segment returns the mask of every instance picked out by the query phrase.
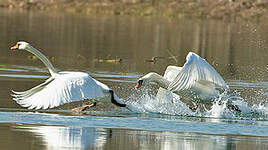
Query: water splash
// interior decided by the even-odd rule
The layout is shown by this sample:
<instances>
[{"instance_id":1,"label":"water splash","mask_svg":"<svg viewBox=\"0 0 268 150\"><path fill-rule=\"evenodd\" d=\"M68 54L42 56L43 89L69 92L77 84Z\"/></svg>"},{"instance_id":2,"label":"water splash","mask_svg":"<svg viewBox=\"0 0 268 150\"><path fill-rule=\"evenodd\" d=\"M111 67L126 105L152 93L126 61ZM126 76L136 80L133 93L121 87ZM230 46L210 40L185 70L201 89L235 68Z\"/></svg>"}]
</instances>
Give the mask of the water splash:
<instances>
[{"instance_id":1,"label":"water splash","mask_svg":"<svg viewBox=\"0 0 268 150\"><path fill-rule=\"evenodd\" d=\"M268 105L266 104L257 104L249 105L246 99L242 98L239 93L234 92L232 93L224 92L224 93L220 95L218 99L216 99L212 106L210 110L206 111L205 114L206 117L221 118L227 118L232 119L236 118L241 119L248 119L263 120L267 120L268 118ZM234 106L239 110L230 109L230 106Z\"/></svg>"},{"instance_id":2,"label":"water splash","mask_svg":"<svg viewBox=\"0 0 268 150\"><path fill-rule=\"evenodd\" d=\"M181 101L179 96L170 92L169 94L172 94L172 97L169 99L161 99L161 97L153 95L150 90L144 90L143 94L141 94L138 98L134 95L128 99L133 99L134 96L137 100L136 101L130 100L127 103L128 108L133 112L138 113L156 113L172 115L181 115L185 116L188 115L192 116L195 114L194 113L186 104Z\"/></svg>"},{"instance_id":3,"label":"water splash","mask_svg":"<svg viewBox=\"0 0 268 150\"><path fill-rule=\"evenodd\" d=\"M235 92L224 92L216 99L214 101L210 107L206 109L206 108L202 111L198 108L195 112L190 109L186 104L182 102L180 96L177 95L166 90L168 93L165 97L156 95L147 89L143 89L143 94L138 94L136 93L129 97L130 100L127 103L128 109L136 113L155 113L171 115L191 116L202 117L216 118L239 119L245 119L264 120L268 120L268 104L255 104L251 106L247 103L247 100L241 97L239 93ZM136 101L133 100L135 96ZM237 108L235 109L231 107Z\"/></svg>"}]
</instances>

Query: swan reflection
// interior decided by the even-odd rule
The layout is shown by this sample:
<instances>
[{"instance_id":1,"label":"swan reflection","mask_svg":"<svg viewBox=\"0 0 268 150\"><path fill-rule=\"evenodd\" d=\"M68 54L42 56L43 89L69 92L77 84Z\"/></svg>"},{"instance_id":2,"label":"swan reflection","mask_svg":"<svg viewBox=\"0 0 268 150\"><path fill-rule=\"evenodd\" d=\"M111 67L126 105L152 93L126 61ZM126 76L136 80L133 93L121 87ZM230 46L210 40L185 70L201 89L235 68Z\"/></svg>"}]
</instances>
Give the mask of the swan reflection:
<instances>
[{"instance_id":1,"label":"swan reflection","mask_svg":"<svg viewBox=\"0 0 268 150\"><path fill-rule=\"evenodd\" d=\"M136 149L145 150L149 149L178 150L204 150L202 149L211 150L217 149L221 150L234 149L241 150L248 146L249 149L253 149L261 145L266 148L268 147L266 138L258 137L260 138L252 137L233 136L215 135L205 135L194 133L161 132L149 131L134 130L122 129L106 129L102 128L82 127L49 126L25 126L18 126L14 129L24 132L26 131L34 134L32 141L37 141L35 140L41 138L42 144L38 147L44 146L47 150L70 149L108 149L112 150L125 149ZM23 144L30 143L32 142L27 142ZM256 141L260 141L257 144ZM19 134L16 136L20 136Z\"/></svg>"},{"instance_id":2,"label":"swan reflection","mask_svg":"<svg viewBox=\"0 0 268 150\"><path fill-rule=\"evenodd\" d=\"M129 149L131 148L144 150L149 149L163 149L167 150L182 149L192 150L209 149L223 149L228 148L227 137L219 136L208 136L200 135L192 133L179 133L165 132L143 131L136 131L117 129L107 129L93 128L81 127L83 128L75 127L53 126L36 126L34 127L23 127L23 128L35 133L37 136L41 136L43 141L45 142L46 148L50 150L59 149L108 149Z\"/></svg>"},{"instance_id":3,"label":"swan reflection","mask_svg":"<svg viewBox=\"0 0 268 150\"><path fill-rule=\"evenodd\" d=\"M132 132L133 137L133 141L134 147L142 150L151 149L172 150L204 150L202 149L210 150L219 149L219 150L223 149L223 150L227 149L228 145L230 145L226 142L228 141L228 137L218 136L208 136L200 135L193 133L183 133L163 132L141 131L129 131Z\"/></svg>"},{"instance_id":4,"label":"swan reflection","mask_svg":"<svg viewBox=\"0 0 268 150\"><path fill-rule=\"evenodd\" d=\"M31 127L21 127L31 132L35 133L37 136L41 136L43 141L44 141L47 148L51 150L63 148L66 149L80 149L99 148L104 147L102 146L106 143L107 135L106 130L102 129L94 128L73 127L55 126L35 126Z\"/></svg>"}]
</instances>

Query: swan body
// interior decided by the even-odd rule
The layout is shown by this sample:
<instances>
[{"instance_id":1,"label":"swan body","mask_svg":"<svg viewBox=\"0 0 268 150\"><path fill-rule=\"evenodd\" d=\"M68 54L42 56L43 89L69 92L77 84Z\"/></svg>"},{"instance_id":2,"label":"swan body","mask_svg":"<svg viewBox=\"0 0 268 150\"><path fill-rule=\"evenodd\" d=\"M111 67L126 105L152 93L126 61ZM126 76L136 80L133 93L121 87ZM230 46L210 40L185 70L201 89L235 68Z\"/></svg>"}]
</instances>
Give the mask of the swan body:
<instances>
[{"instance_id":1,"label":"swan body","mask_svg":"<svg viewBox=\"0 0 268 150\"><path fill-rule=\"evenodd\" d=\"M218 89L227 89L229 88L223 79L212 66L208 63L202 58L193 52L189 52L186 58L186 62L183 67L172 66L168 66L163 76L156 73L149 73L139 79L136 88L137 88L144 84L153 83L151 82L157 83L160 87L157 95L163 95L163 88L174 93L188 97L195 101L204 102L212 99L217 97L220 93Z\"/></svg>"},{"instance_id":2,"label":"swan body","mask_svg":"<svg viewBox=\"0 0 268 150\"><path fill-rule=\"evenodd\" d=\"M57 72L56 70L47 58L40 52L34 48L29 44L25 42L19 42L14 46L10 48L12 49L27 50L35 55L45 64L49 71L51 75L45 82L33 88L23 92L18 92L12 91L13 100L14 100L23 107L27 107L29 109L44 109L56 107L62 105L66 103L88 99L92 99L107 100L107 98L111 98L111 102L118 106L125 107L125 104L118 103L117 101L123 102L123 100L118 98L108 86L98 81L91 77L88 73L80 72Z\"/></svg>"}]
</instances>

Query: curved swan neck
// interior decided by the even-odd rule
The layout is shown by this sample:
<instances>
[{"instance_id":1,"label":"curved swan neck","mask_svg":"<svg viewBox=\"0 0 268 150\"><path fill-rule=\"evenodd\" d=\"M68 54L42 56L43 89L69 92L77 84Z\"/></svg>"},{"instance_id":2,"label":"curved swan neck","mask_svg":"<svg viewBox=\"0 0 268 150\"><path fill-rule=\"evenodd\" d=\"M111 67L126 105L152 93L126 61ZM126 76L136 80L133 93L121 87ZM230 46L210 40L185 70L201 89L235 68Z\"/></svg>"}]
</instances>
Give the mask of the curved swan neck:
<instances>
[{"instance_id":1,"label":"curved swan neck","mask_svg":"<svg viewBox=\"0 0 268 150\"><path fill-rule=\"evenodd\" d=\"M39 51L30 45L29 44L26 48L26 50L33 54L41 60L45 65L48 69L52 77L56 75L57 73L56 69L54 67L51 63L45 56L44 54L43 54Z\"/></svg>"},{"instance_id":2,"label":"curved swan neck","mask_svg":"<svg viewBox=\"0 0 268 150\"><path fill-rule=\"evenodd\" d=\"M161 87L167 89L170 83L170 81L169 81L160 75L156 73L151 73L150 78L151 78L151 82L155 82L156 83Z\"/></svg>"}]
</instances>

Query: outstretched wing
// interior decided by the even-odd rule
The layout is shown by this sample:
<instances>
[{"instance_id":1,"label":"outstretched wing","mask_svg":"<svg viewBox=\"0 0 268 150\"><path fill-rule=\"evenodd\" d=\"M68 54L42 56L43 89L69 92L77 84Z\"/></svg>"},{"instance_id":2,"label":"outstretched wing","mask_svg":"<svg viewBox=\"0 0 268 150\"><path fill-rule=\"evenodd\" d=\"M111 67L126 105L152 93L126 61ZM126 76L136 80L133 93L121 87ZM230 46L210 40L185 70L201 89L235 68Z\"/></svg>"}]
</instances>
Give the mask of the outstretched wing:
<instances>
[{"instance_id":1,"label":"outstretched wing","mask_svg":"<svg viewBox=\"0 0 268 150\"><path fill-rule=\"evenodd\" d=\"M217 88L221 88L225 89L229 88L223 79L211 65L202 58L196 54L192 52L191 52L187 55L186 62L179 73L177 74L175 78L171 83L168 88L168 90L172 91L177 93L183 90L190 89L194 84L199 83L199 84L211 86L212 85Z\"/></svg>"},{"instance_id":2,"label":"outstretched wing","mask_svg":"<svg viewBox=\"0 0 268 150\"><path fill-rule=\"evenodd\" d=\"M28 107L28 109L44 109L56 107L66 103L88 99L92 99L102 97L106 95L103 91L109 91L109 87L94 79L89 76L88 74L80 72L63 72L54 78L50 78L43 83L27 91L23 92L17 92L13 91L13 99L19 104L24 107Z\"/></svg>"}]
</instances>

